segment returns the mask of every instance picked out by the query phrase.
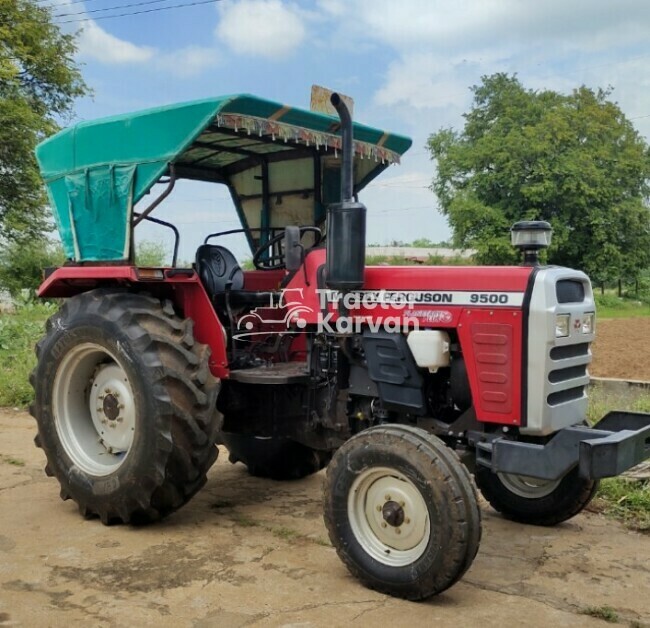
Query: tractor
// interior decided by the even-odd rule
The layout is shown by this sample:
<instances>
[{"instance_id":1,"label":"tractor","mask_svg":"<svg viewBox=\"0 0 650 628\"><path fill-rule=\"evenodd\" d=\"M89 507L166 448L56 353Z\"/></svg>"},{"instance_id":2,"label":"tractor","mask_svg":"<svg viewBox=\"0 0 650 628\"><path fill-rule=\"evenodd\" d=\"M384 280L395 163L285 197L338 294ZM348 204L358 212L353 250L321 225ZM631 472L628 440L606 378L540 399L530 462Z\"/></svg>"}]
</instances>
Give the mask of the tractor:
<instances>
[{"instance_id":1,"label":"tractor","mask_svg":"<svg viewBox=\"0 0 650 628\"><path fill-rule=\"evenodd\" d=\"M408 138L354 123L344 99L333 92L330 113L297 109L245 94L179 104L78 124L39 144L37 157L67 260L63 267L47 269L38 296L62 301L36 348L38 362L31 379L36 398L30 409L39 426L35 441L47 457L46 473L59 481L62 499L74 499L83 517L133 525L156 521L183 506L201 489L222 445L255 476L280 480L299 479L324 469L324 520L333 546L351 573L367 586L391 595L417 601L442 592L459 580L474 561L482 535L476 488L505 517L528 524L551 526L575 516L590 502L601 478L619 474L650 456L650 415L612 411L592 427L586 424L588 372L595 329L595 306L590 279L580 271L540 264L539 253L550 242L551 226L539 221L517 223L511 230L512 243L524 253L520 267L365 267L366 209L357 195L412 145ZM245 271L231 251L217 241L234 230L207 232L191 267L178 267L179 229L153 214L182 178L227 186L255 267ZM134 256L137 227L148 220L174 232L173 262L167 267L138 267ZM153 201L145 202L155 185L165 186Z\"/></svg>"}]
</instances>

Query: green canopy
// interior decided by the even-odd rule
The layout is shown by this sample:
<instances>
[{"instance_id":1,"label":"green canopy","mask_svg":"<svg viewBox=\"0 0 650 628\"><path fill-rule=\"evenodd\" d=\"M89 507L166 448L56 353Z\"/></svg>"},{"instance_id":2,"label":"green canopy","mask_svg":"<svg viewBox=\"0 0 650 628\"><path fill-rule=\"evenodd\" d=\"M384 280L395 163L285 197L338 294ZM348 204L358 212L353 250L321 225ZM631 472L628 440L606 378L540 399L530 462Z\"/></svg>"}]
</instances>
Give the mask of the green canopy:
<instances>
[{"instance_id":1,"label":"green canopy","mask_svg":"<svg viewBox=\"0 0 650 628\"><path fill-rule=\"evenodd\" d=\"M341 137L339 121L333 116L289 107L248 95L235 95L167 106L78 124L62 131L39 145L36 154L47 188L54 215L67 256L78 261L127 260L130 255L130 232L134 206L172 166L176 177L228 184L244 228L262 229L260 233L289 224L323 224L326 204L338 200ZM361 125L354 124L355 190L359 191L388 165L396 162L411 145L410 139ZM251 247L256 247L261 236L249 235Z\"/></svg>"}]
</instances>

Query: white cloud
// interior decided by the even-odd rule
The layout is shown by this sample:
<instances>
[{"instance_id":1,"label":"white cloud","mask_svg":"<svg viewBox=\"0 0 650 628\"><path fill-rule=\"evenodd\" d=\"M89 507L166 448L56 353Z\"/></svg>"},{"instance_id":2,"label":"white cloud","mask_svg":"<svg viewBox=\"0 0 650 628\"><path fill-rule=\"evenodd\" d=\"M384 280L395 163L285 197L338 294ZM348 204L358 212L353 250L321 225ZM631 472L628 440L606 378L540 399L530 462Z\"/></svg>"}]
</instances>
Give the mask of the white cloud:
<instances>
[{"instance_id":1,"label":"white cloud","mask_svg":"<svg viewBox=\"0 0 650 628\"><path fill-rule=\"evenodd\" d=\"M333 16L342 16L346 12L347 4L344 0L318 0L318 6L322 9L327 13Z\"/></svg>"},{"instance_id":2,"label":"white cloud","mask_svg":"<svg viewBox=\"0 0 650 628\"><path fill-rule=\"evenodd\" d=\"M93 21L88 21L78 37L78 53L81 58L89 58L106 65L131 64L143 64L148 62L178 77L185 78L191 78L200 75L206 70L217 65L220 61L220 56L217 50L211 47L191 46L167 52L162 52L153 47L139 46L131 42L119 38L107 32ZM69 0L58 0L61 2Z\"/></svg>"},{"instance_id":3,"label":"white cloud","mask_svg":"<svg viewBox=\"0 0 650 628\"><path fill-rule=\"evenodd\" d=\"M457 0L453 3L443 0L357 0L350 3L373 36L398 48L425 45L438 49L473 50L500 43L529 45L542 42L547 44L552 41L572 42L579 46L587 45L593 48L605 48L624 37L626 42L646 40L650 24L650 13L644 3L637 0L619 0L614 3L609 0L546 0L542 2L527 2L519 0Z\"/></svg>"},{"instance_id":4,"label":"white cloud","mask_svg":"<svg viewBox=\"0 0 650 628\"><path fill-rule=\"evenodd\" d=\"M650 14L645 3L637 0L586 0L530 2L519 0L432 0L382 0L318 0L324 20L336 13L341 31L338 38L358 46L369 42L393 49L397 57L386 68L383 85L375 93L375 102L382 106L406 105L416 109L455 107L459 112L468 106L470 95L468 87L479 82L481 75L502 71L519 73L525 85L569 90L584 81L591 87L612 84L615 88L614 95L629 94L625 101L635 100L635 110L644 98L629 93L634 85L617 62L608 72L576 73L576 68L632 57L635 49L647 49L647 38L650 31Z\"/></svg>"},{"instance_id":5,"label":"white cloud","mask_svg":"<svg viewBox=\"0 0 650 628\"><path fill-rule=\"evenodd\" d=\"M304 39L306 31L304 23L299 11L288 5L283 4L280 0L238 0L240 1L225 3L220 6L220 20L216 30L217 36L237 54L275 58L286 57L298 47Z\"/></svg>"},{"instance_id":6,"label":"white cloud","mask_svg":"<svg viewBox=\"0 0 650 628\"><path fill-rule=\"evenodd\" d=\"M155 49L148 47L142 47L116 37L105 31L93 21L89 21L84 26L77 40L78 50L81 57L91 58L105 64L143 63L150 60L155 55Z\"/></svg>"},{"instance_id":7,"label":"white cloud","mask_svg":"<svg viewBox=\"0 0 650 628\"><path fill-rule=\"evenodd\" d=\"M455 63L437 55L422 53L407 53L398 60L391 63L388 68L385 84L375 94L375 101L381 105L392 105L406 103L416 108L446 107L466 100L468 93L467 84L459 80L461 75L467 76L463 62Z\"/></svg>"},{"instance_id":8,"label":"white cloud","mask_svg":"<svg viewBox=\"0 0 650 628\"><path fill-rule=\"evenodd\" d=\"M166 53L157 58L156 63L168 71L176 76L184 78L191 78L201 75L204 71L213 67L220 63L220 55L214 48L195 46L189 46L189 47Z\"/></svg>"}]
</instances>

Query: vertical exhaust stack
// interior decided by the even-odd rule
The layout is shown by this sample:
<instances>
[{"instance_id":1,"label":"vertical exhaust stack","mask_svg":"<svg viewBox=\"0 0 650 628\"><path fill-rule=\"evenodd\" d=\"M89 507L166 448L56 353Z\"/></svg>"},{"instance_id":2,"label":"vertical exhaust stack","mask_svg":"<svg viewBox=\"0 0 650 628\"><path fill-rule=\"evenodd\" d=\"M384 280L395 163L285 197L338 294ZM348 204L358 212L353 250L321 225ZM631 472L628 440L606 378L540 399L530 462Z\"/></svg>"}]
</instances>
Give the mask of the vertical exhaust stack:
<instances>
[{"instance_id":1,"label":"vertical exhaust stack","mask_svg":"<svg viewBox=\"0 0 650 628\"><path fill-rule=\"evenodd\" d=\"M341 164L341 199L339 203L329 204L327 211L327 240L326 283L329 288L344 293L362 288L364 283L366 224L366 207L361 203L354 201L354 172L353 127L350 113L346 105L337 93L333 93L330 100L341 120L342 151Z\"/></svg>"}]
</instances>

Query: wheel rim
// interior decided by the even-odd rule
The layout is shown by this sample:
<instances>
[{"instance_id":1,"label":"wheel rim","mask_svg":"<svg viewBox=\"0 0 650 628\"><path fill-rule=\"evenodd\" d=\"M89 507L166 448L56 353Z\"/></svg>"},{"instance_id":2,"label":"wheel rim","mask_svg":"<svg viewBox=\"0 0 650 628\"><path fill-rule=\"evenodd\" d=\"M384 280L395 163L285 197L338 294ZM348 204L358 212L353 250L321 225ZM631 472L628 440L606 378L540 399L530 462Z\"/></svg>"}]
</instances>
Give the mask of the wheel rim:
<instances>
[{"instance_id":1,"label":"wheel rim","mask_svg":"<svg viewBox=\"0 0 650 628\"><path fill-rule=\"evenodd\" d=\"M60 440L66 452L76 466L88 474L102 476L111 474L123 464L132 446L136 427L136 411L134 395L126 373L114 355L99 345L92 343L84 343L73 348L65 357L59 366L54 381L53 408L55 426Z\"/></svg>"},{"instance_id":2,"label":"wheel rim","mask_svg":"<svg viewBox=\"0 0 650 628\"><path fill-rule=\"evenodd\" d=\"M552 493L560 483L561 479L555 480L547 480L521 475L505 473L499 473L498 476L504 486L513 493L521 497L529 499L537 499L545 497Z\"/></svg>"},{"instance_id":3,"label":"wheel rim","mask_svg":"<svg viewBox=\"0 0 650 628\"><path fill-rule=\"evenodd\" d=\"M348 516L354 536L366 553L385 565L399 567L411 564L423 555L428 545L431 534L431 525L427 505L421 493L407 477L393 469L384 467L374 467L363 471L354 481L348 497Z\"/></svg>"}]
</instances>

